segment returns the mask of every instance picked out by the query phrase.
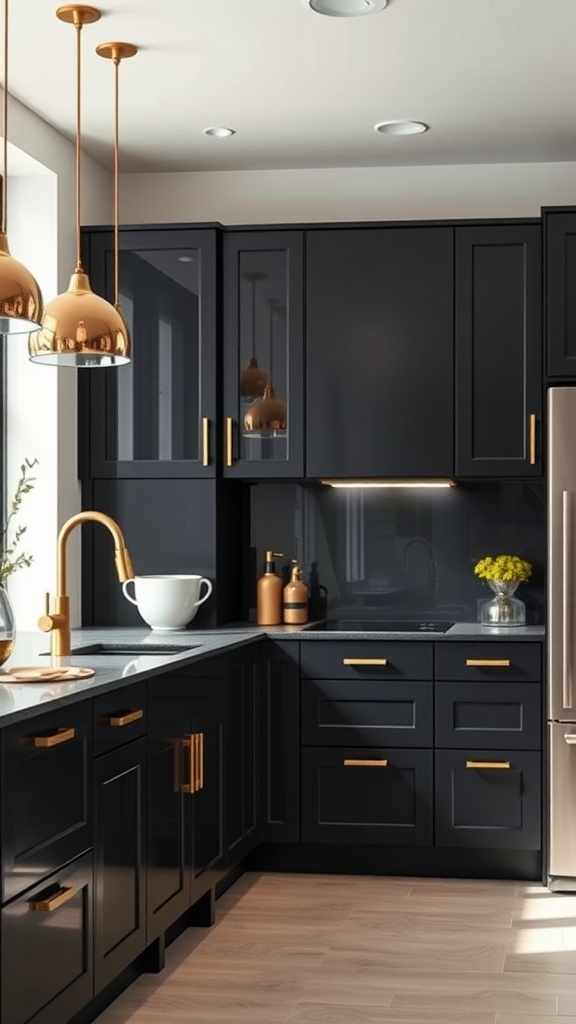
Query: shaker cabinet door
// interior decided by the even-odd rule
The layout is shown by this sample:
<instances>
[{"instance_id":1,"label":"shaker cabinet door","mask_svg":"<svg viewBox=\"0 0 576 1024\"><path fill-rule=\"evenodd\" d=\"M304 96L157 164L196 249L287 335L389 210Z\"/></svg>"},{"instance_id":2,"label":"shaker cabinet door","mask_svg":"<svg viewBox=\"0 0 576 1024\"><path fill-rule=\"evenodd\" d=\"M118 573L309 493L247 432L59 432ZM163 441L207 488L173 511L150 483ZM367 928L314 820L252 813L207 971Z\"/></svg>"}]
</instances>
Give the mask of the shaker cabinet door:
<instances>
[{"instance_id":1,"label":"shaker cabinet door","mask_svg":"<svg viewBox=\"0 0 576 1024\"><path fill-rule=\"evenodd\" d=\"M545 325L546 347L546 372L548 377L574 382L576 376L576 209L543 210L545 266Z\"/></svg>"}]
</instances>

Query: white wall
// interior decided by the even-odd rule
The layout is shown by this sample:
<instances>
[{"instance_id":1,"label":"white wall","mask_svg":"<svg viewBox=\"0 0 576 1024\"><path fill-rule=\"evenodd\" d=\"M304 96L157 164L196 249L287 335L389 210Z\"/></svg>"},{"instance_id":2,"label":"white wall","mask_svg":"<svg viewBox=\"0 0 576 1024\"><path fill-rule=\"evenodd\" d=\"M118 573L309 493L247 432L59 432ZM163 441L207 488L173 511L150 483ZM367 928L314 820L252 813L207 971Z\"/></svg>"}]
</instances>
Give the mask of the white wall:
<instances>
[{"instance_id":1,"label":"white wall","mask_svg":"<svg viewBox=\"0 0 576 1024\"><path fill-rule=\"evenodd\" d=\"M539 216L541 206L576 204L576 164L570 163L540 164L431 166L417 167L280 170L265 171L128 174L121 177L121 219L124 224L219 221L224 224L249 224L410 219L513 217Z\"/></svg>"},{"instance_id":2,"label":"white wall","mask_svg":"<svg viewBox=\"0 0 576 1024\"><path fill-rule=\"evenodd\" d=\"M45 591L54 592L57 532L64 521L80 509L80 491L77 476L77 439L76 370L43 366L29 362L26 335L3 339L7 349L8 407L7 411L8 495L12 495L23 458L39 458L34 491L25 497L20 520L29 526L21 547L34 556L33 566L14 575L9 586L19 629L36 629L37 616L43 612ZM67 288L75 257L75 146L21 104L10 100L7 222L11 254L31 269L40 284L45 302ZM82 159L83 184L82 215L83 222L109 222L112 215L112 175L88 158ZM80 537L71 537L68 570L74 622L80 622Z\"/></svg>"}]
</instances>

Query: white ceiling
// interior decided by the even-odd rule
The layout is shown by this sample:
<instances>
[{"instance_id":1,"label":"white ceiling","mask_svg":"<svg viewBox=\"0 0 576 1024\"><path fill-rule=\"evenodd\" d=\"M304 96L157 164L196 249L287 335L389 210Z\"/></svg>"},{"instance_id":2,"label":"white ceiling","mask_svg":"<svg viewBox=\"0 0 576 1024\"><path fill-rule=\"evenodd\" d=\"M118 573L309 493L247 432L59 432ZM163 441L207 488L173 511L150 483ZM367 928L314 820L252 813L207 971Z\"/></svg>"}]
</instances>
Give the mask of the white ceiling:
<instances>
[{"instance_id":1,"label":"white ceiling","mask_svg":"<svg viewBox=\"0 0 576 1024\"><path fill-rule=\"evenodd\" d=\"M360 18L328 18L312 12L306 0L108 0L101 21L82 30L84 148L102 163L111 166L113 67L94 53L97 43L113 40L134 42L141 52L120 66L121 171L172 171L558 161L576 160L576 0L390 0L385 11ZM75 130L75 30L55 18L56 5L44 0L12 0L10 7L10 93L73 139ZM373 131L375 122L401 118L422 119L432 127L426 135L387 138ZM231 126L238 133L230 139L206 138L201 129L213 125Z\"/></svg>"}]
</instances>

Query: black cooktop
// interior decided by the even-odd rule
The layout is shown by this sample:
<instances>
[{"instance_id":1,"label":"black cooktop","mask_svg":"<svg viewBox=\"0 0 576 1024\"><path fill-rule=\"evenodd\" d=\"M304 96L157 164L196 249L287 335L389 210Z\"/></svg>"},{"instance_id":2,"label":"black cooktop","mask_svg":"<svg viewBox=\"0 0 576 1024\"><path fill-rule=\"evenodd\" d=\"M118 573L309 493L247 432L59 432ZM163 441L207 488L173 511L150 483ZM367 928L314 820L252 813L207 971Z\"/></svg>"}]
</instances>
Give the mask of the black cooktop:
<instances>
[{"instance_id":1,"label":"black cooktop","mask_svg":"<svg viewBox=\"0 0 576 1024\"><path fill-rule=\"evenodd\" d=\"M444 633L453 626L455 622L447 621L421 620L372 620L350 619L332 619L311 627L320 630L354 632L407 632L430 633Z\"/></svg>"}]
</instances>

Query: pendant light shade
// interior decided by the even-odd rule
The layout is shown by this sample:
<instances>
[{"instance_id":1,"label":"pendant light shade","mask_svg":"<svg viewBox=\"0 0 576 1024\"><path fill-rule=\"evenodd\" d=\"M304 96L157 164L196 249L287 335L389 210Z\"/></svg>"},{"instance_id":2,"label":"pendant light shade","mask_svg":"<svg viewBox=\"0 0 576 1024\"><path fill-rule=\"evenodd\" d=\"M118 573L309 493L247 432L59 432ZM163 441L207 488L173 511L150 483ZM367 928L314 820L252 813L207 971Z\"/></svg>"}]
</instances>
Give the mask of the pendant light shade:
<instances>
[{"instance_id":1,"label":"pendant light shade","mask_svg":"<svg viewBox=\"0 0 576 1024\"><path fill-rule=\"evenodd\" d=\"M264 397L265 387L271 383L270 374L259 367L256 355L256 307L255 298L257 282L265 279L267 275L257 271L243 273L243 278L252 285L251 298L251 354L248 364L242 370L240 374L240 397L252 399Z\"/></svg>"},{"instance_id":2,"label":"pendant light shade","mask_svg":"<svg viewBox=\"0 0 576 1024\"><path fill-rule=\"evenodd\" d=\"M2 204L0 234L0 334L11 334L28 333L38 327L42 314L42 298L39 286L32 274L24 265L11 256L6 232L7 210L7 167L8 123L8 0L4 0L4 71L3 94L3 160L2 183Z\"/></svg>"},{"instance_id":3,"label":"pendant light shade","mask_svg":"<svg viewBox=\"0 0 576 1024\"><path fill-rule=\"evenodd\" d=\"M263 396L252 403L244 416L244 431L246 437L263 438L282 437L286 435L287 423L287 407L286 402L276 397L272 379L273 348L274 342L274 316L277 311L277 302L273 297L266 301L269 309L270 365L271 372L269 381L265 385Z\"/></svg>"},{"instance_id":4,"label":"pendant light shade","mask_svg":"<svg viewBox=\"0 0 576 1024\"><path fill-rule=\"evenodd\" d=\"M81 140L81 30L84 24L94 23L100 19L100 11L94 7L73 4L57 8L56 15L60 20L74 25L76 30L77 80L76 183L76 265L67 291L50 301L45 308L40 329L31 334L29 340L30 360L48 365L84 367L105 367L129 362L130 342L127 328L119 308L94 293L82 264L80 250Z\"/></svg>"}]
</instances>

